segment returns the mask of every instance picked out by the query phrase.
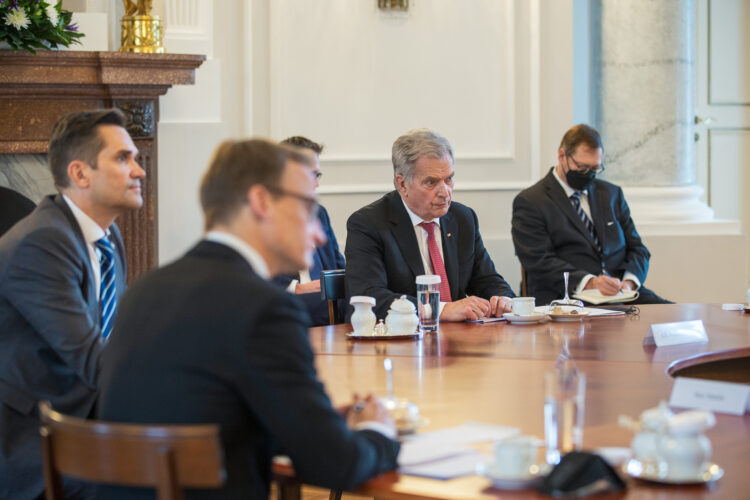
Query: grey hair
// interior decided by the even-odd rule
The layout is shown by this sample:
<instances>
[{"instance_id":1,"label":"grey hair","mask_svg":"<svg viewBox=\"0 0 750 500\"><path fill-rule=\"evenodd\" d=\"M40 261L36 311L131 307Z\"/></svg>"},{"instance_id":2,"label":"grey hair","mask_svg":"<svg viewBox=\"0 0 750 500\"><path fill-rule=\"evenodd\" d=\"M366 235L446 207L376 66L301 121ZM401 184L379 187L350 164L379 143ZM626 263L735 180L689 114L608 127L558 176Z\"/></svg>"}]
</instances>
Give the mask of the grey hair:
<instances>
[{"instance_id":1,"label":"grey hair","mask_svg":"<svg viewBox=\"0 0 750 500\"><path fill-rule=\"evenodd\" d=\"M392 147L392 161L394 169L394 185L396 185L395 177L400 174L407 182L411 183L414 175L416 161L421 157L434 158L440 159L448 154L453 165L454 155L452 147L446 138L431 130L424 128L418 128L409 131L397 138Z\"/></svg>"}]
</instances>

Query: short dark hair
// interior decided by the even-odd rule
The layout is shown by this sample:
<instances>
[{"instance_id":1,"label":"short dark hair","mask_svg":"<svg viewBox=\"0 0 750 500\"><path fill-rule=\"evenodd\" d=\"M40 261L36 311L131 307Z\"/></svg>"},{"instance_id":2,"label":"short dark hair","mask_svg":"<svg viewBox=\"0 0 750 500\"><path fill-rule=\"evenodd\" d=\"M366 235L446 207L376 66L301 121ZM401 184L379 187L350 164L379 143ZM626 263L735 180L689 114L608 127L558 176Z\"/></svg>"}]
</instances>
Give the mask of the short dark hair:
<instances>
[{"instance_id":1,"label":"short dark hair","mask_svg":"<svg viewBox=\"0 0 750 500\"><path fill-rule=\"evenodd\" d=\"M567 154L571 154L575 152L578 146L582 144L593 150L599 149L603 149L602 141L599 132L592 127L586 124L579 124L570 128L564 135L561 141L560 146Z\"/></svg>"},{"instance_id":2,"label":"short dark hair","mask_svg":"<svg viewBox=\"0 0 750 500\"><path fill-rule=\"evenodd\" d=\"M79 160L88 164L93 168L97 168L96 159L105 144L97 129L101 125L115 125L125 128L126 119L123 113L117 109L102 109L97 110L74 112L64 116L57 121L53 128L49 145L48 162L55 185L59 188L68 187L70 180L67 173L68 165L75 160Z\"/></svg>"},{"instance_id":3,"label":"short dark hair","mask_svg":"<svg viewBox=\"0 0 750 500\"><path fill-rule=\"evenodd\" d=\"M289 145L301 148L306 148L311 150L320 155L324 149L324 145L320 144L309 139L303 136L293 136L288 138L281 141L281 144Z\"/></svg>"},{"instance_id":4,"label":"short dark hair","mask_svg":"<svg viewBox=\"0 0 750 500\"><path fill-rule=\"evenodd\" d=\"M205 220L205 228L209 229L220 223L228 223L242 205L247 202L247 192L252 186L257 184L267 187L278 187L288 161L293 161L308 166L312 166L312 160L309 155L290 147L273 143L262 139L250 139L248 140L228 140L219 145L214 154L207 170L203 177L200 188L200 198Z\"/></svg>"}]
</instances>

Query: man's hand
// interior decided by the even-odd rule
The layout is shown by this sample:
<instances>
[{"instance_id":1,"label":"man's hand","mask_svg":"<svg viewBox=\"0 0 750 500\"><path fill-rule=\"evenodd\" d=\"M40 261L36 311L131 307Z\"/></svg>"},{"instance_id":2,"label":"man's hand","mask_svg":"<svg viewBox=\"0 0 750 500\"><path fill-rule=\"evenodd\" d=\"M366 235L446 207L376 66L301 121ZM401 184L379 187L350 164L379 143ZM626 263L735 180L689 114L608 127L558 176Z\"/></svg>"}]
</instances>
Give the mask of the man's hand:
<instances>
[{"instance_id":1,"label":"man's hand","mask_svg":"<svg viewBox=\"0 0 750 500\"><path fill-rule=\"evenodd\" d=\"M440 315L440 320L445 321L463 321L467 319L474 320L490 315L490 302L482 298L474 296L470 296L460 300L446 303Z\"/></svg>"},{"instance_id":2,"label":"man's hand","mask_svg":"<svg viewBox=\"0 0 750 500\"><path fill-rule=\"evenodd\" d=\"M584 289L597 289L604 295L616 295L621 289L622 285L619 279L603 275L590 279Z\"/></svg>"},{"instance_id":3,"label":"man's hand","mask_svg":"<svg viewBox=\"0 0 750 500\"><path fill-rule=\"evenodd\" d=\"M353 401L346 416L348 426L353 429L357 424L367 421L375 421L388 426L393 429L395 434L395 424L389 412L371 392L364 399L360 398L358 394L354 394Z\"/></svg>"},{"instance_id":4,"label":"man's hand","mask_svg":"<svg viewBox=\"0 0 750 500\"><path fill-rule=\"evenodd\" d=\"M492 296L489 301L490 305L490 315L495 317L499 317L508 312L512 312L512 299L508 297Z\"/></svg>"},{"instance_id":5,"label":"man's hand","mask_svg":"<svg viewBox=\"0 0 750 500\"><path fill-rule=\"evenodd\" d=\"M295 288L295 294L319 293L321 291L320 284L320 280L315 280L305 283L298 283Z\"/></svg>"}]
</instances>

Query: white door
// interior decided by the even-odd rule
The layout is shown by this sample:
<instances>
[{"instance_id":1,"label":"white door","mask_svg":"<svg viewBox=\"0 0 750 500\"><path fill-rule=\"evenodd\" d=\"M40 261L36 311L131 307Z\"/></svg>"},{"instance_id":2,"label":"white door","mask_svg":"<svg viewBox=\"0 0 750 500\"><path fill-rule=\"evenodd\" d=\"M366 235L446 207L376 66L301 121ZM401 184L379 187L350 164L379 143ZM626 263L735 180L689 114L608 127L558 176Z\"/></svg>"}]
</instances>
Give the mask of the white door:
<instances>
[{"instance_id":1,"label":"white door","mask_svg":"<svg viewBox=\"0 0 750 500\"><path fill-rule=\"evenodd\" d=\"M716 218L741 220L743 234L750 233L750 31L750 0L696 0L696 98L695 102L696 120L696 164L697 182L706 189L706 201L714 211ZM750 274L750 248L747 254L747 268Z\"/></svg>"}]
</instances>

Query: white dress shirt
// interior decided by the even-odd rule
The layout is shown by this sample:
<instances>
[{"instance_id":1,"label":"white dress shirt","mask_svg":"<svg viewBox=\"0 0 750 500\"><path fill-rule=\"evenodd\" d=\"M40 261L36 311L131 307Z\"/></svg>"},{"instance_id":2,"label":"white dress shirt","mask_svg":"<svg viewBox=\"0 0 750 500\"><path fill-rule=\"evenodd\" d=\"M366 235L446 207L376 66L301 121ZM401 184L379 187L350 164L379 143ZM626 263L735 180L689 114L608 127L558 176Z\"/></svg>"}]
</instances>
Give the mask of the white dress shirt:
<instances>
[{"instance_id":1,"label":"white dress shirt","mask_svg":"<svg viewBox=\"0 0 750 500\"><path fill-rule=\"evenodd\" d=\"M591 215L590 204L588 198L588 191L584 189L581 191L580 202L582 208L593 224L593 218ZM558 182L565 192L567 198L569 198L577 191L572 188L559 177L555 167L552 171L555 178ZM584 290L589 280L597 276L590 274L586 274L581 280L577 286L574 293L579 293ZM636 290L641 286L640 282L634 274L626 270L621 281L630 280L635 284Z\"/></svg>"},{"instance_id":2,"label":"white dress shirt","mask_svg":"<svg viewBox=\"0 0 750 500\"><path fill-rule=\"evenodd\" d=\"M87 245L91 265L93 273L97 300L99 301L101 276L100 252L94 243L98 240L109 235L109 230L104 230L89 216L84 212L67 196L65 194L61 195L69 207L80 228Z\"/></svg>"}]
</instances>

